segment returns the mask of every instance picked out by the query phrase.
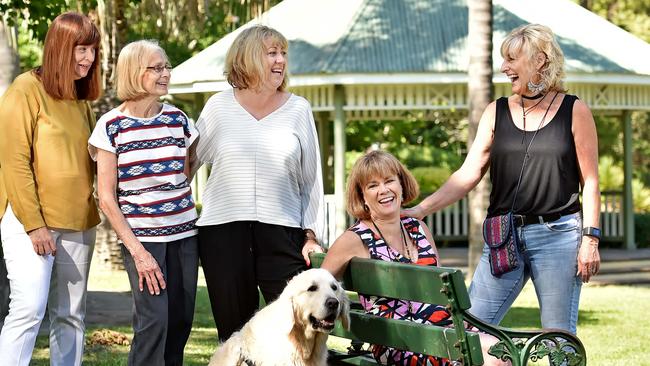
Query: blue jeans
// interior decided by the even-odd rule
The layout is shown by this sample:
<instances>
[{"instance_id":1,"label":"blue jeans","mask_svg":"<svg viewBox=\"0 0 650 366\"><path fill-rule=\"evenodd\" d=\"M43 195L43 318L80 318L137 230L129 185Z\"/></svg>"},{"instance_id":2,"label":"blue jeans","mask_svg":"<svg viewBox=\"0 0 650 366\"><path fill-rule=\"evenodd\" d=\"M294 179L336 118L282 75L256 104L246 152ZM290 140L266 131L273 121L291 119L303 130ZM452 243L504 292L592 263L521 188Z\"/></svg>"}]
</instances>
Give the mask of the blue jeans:
<instances>
[{"instance_id":1,"label":"blue jeans","mask_svg":"<svg viewBox=\"0 0 650 366\"><path fill-rule=\"evenodd\" d=\"M582 220L579 212L563 216L556 221L540 224L534 224L516 228L520 238L520 246L518 255L520 265L513 271L496 278L490 273L489 250L486 244L470 286L469 293L472 306L469 312L490 324L499 324L529 279L532 279L537 296L541 314L541 323L543 328L558 328L576 334L579 300L582 281L577 275L577 257L581 239Z\"/></svg>"}]
</instances>

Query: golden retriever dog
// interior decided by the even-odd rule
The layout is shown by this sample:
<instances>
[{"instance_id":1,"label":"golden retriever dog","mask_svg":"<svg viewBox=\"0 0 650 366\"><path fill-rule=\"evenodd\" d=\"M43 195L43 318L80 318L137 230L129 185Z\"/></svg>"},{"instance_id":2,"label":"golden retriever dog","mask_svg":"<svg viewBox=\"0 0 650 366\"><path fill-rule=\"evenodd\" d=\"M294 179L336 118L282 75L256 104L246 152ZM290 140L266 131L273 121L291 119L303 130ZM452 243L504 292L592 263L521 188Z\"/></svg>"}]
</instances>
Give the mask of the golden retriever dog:
<instances>
[{"instance_id":1,"label":"golden retriever dog","mask_svg":"<svg viewBox=\"0 0 650 366\"><path fill-rule=\"evenodd\" d=\"M323 269L311 269L297 275L291 279L278 299L257 312L244 326L217 349L208 366L327 366L327 352L326 341L329 333L334 327L336 318L340 319L344 328L349 329L349 302L344 289L329 272Z\"/></svg>"}]
</instances>

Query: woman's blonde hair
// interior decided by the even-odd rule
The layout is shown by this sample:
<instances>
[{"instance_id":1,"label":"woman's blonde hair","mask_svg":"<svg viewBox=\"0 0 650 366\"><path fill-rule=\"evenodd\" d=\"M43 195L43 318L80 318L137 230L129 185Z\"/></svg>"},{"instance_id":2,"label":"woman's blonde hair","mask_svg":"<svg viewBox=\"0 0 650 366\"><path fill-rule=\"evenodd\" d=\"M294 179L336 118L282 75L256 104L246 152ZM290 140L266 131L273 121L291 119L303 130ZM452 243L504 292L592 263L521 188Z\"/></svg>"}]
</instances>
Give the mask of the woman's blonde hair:
<instances>
[{"instance_id":1,"label":"woman's blonde hair","mask_svg":"<svg viewBox=\"0 0 650 366\"><path fill-rule=\"evenodd\" d=\"M385 151L378 150L367 153L356 161L352 169L348 178L346 194L346 210L352 216L358 219L370 219L370 212L366 210L363 194L363 187L374 177L387 177L393 175L397 175L403 191L402 204L407 204L419 196L419 185L408 169L396 158L391 154Z\"/></svg>"},{"instance_id":2,"label":"woman's blonde hair","mask_svg":"<svg viewBox=\"0 0 650 366\"><path fill-rule=\"evenodd\" d=\"M261 25L257 25L244 30L238 35L229 49L226 56L224 74L227 78L228 83L235 88L257 90L261 87L268 70L265 70L264 58L267 52L264 42L269 40L273 46L277 47L288 52L288 42L284 36L275 29ZM284 80L278 88L279 91L284 91L288 83L288 58L285 62Z\"/></svg>"},{"instance_id":3,"label":"woman's blonde hair","mask_svg":"<svg viewBox=\"0 0 650 366\"><path fill-rule=\"evenodd\" d=\"M501 54L504 58L508 57L513 58L521 52L531 62L535 62L535 59L540 52L544 54L546 60L539 72L541 76L541 80L544 84L544 92L552 91L565 92L563 84L564 72L564 58L563 53L552 31L549 27L538 24L528 24L517 27L508 34L501 45Z\"/></svg>"},{"instance_id":4,"label":"woman's blonde hair","mask_svg":"<svg viewBox=\"0 0 650 366\"><path fill-rule=\"evenodd\" d=\"M165 52L155 40L138 40L130 43L123 47L119 54L115 72L115 82L118 99L124 101L137 99L149 94L144 88L142 81L144 73L147 71L148 63L154 54L159 53L162 55L166 63L168 63L168 58Z\"/></svg>"}]
</instances>

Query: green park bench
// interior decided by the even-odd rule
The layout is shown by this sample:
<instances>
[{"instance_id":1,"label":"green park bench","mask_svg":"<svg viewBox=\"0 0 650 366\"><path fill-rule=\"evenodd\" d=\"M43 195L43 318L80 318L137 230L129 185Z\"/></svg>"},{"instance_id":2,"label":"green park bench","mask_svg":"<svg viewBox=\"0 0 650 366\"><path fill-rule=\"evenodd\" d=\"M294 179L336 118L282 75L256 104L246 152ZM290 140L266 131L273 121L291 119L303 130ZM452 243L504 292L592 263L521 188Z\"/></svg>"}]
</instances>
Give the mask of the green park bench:
<instances>
[{"instance_id":1,"label":"green park bench","mask_svg":"<svg viewBox=\"0 0 650 366\"><path fill-rule=\"evenodd\" d=\"M363 342L386 345L400 349L446 358L455 361L454 365L483 365L479 334L466 331L466 323L497 338L498 342L489 348L489 353L504 360L509 359L513 366L522 366L548 357L551 365L586 365L586 352L578 337L561 330L516 330L487 324L468 313L470 301L462 272L458 269L409 265L369 259L353 258L348 266L343 279L344 289L353 292L445 305L452 315L453 325L445 327L419 324L406 321L383 318L365 313L358 303L352 306L349 332L338 324L331 335L351 339L353 343L346 353L330 350L330 365L376 365L375 360L360 348ZM325 254L315 253L311 255L312 267L320 267Z\"/></svg>"}]
</instances>

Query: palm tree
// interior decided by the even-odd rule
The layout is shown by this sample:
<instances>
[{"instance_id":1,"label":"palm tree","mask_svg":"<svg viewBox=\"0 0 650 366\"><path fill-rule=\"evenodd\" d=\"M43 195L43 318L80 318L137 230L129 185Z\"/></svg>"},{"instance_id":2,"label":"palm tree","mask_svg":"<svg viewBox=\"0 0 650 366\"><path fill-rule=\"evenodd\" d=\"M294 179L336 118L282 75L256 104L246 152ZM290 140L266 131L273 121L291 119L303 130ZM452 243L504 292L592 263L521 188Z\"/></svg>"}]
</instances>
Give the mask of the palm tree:
<instances>
[{"instance_id":1,"label":"palm tree","mask_svg":"<svg viewBox=\"0 0 650 366\"><path fill-rule=\"evenodd\" d=\"M470 147L476 136L479 121L483 111L493 98L492 71L492 0L468 0L468 43L469 57L468 80L469 119L468 148ZM469 278L471 278L480 258L483 246L482 229L482 223L489 202L489 183L485 177L469 195L469 240L468 263Z\"/></svg>"}]
</instances>

